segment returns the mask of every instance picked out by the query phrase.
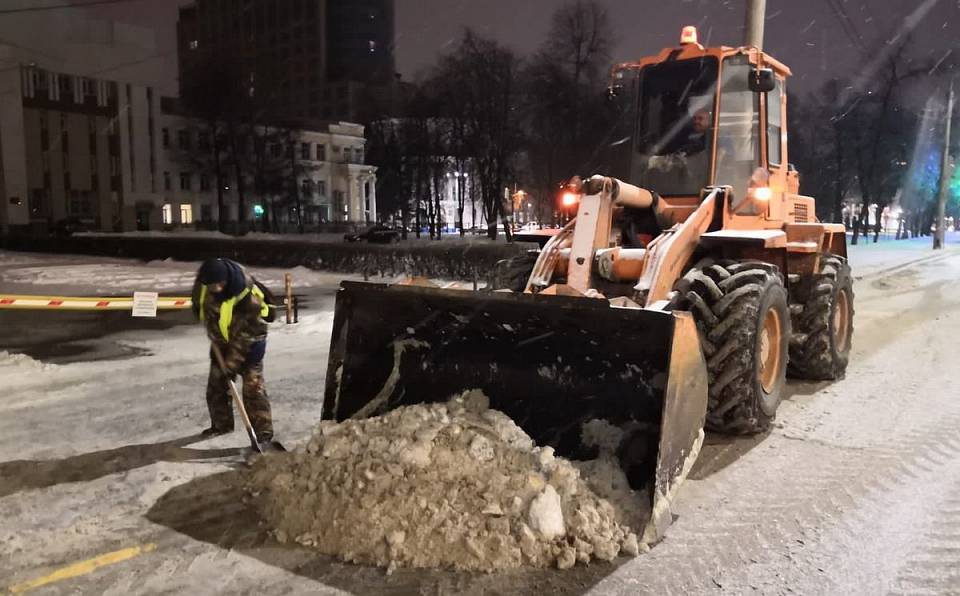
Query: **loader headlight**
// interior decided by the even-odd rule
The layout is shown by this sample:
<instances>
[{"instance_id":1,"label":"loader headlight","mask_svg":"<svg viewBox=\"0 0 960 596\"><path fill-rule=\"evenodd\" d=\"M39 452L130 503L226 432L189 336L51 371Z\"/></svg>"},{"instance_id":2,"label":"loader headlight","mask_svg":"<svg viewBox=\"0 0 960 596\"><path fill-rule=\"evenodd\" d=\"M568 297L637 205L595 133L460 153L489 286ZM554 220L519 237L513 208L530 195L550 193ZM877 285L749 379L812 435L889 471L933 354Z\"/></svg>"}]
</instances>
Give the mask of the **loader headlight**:
<instances>
[{"instance_id":1,"label":"loader headlight","mask_svg":"<svg viewBox=\"0 0 960 596\"><path fill-rule=\"evenodd\" d=\"M564 207L572 207L576 205L579 201L580 197L577 193L569 192L564 192L561 198L561 202Z\"/></svg>"},{"instance_id":2,"label":"loader headlight","mask_svg":"<svg viewBox=\"0 0 960 596\"><path fill-rule=\"evenodd\" d=\"M770 188L766 186L756 187L750 189L749 194L754 200L764 202L769 201L772 197L772 192Z\"/></svg>"}]
</instances>

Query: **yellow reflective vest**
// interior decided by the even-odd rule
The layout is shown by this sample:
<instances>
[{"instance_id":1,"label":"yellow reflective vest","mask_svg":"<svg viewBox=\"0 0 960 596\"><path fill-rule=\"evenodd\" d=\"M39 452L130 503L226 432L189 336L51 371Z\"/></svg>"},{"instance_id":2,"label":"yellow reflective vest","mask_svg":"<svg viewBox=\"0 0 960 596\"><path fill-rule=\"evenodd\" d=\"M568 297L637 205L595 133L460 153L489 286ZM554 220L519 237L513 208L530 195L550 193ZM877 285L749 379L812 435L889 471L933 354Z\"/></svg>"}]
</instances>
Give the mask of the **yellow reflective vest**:
<instances>
[{"instance_id":1,"label":"yellow reflective vest","mask_svg":"<svg viewBox=\"0 0 960 596\"><path fill-rule=\"evenodd\" d=\"M249 294L252 293L261 302L260 317L266 319L269 315L269 306L261 289L254 284L251 288L246 288L236 296L223 301L220 305L218 327L225 341L229 341L229 331L233 318L233 313L235 306ZM207 286L202 284L200 295L199 316L202 322L205 318L205 311L204 306L207 296Z\"/></svg>"}]
</instances>

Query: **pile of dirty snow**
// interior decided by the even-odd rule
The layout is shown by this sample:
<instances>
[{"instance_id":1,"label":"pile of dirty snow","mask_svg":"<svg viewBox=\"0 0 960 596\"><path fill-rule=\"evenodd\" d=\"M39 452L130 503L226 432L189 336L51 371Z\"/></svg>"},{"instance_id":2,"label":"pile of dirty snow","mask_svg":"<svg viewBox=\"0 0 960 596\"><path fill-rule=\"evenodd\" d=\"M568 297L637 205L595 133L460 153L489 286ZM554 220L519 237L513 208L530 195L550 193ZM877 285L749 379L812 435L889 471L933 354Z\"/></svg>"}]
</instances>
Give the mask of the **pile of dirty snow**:
<instances>
[{"instance_id":1,"label":"pile of dirty snow","mask_svg":"<svg viewBox=\"0 0 960 596\"><path fill-rule=\"evenodd\" d=\"M340 423L324 422L303 450L261 458L254 467L249 490L279 542L295 541L346 561L389 567L434 567L487 571L524 566L567 568L596 559L611 560L621 554L635 556L641 550L635 530L626 523L643 523L648 515L644 495L632 491L613 457L585 463L581 468L553 454L552 447L538 447L507 415L488 408L488 399L479 392L471 392L446 403L407 406L377 417Z\"/></svg>"},{"instance_id":2,"label":"pile of dirty snow","mask_svg":"<svg viewBox=\"0 0 960 596\"><path fill-rule=\"evenodd\" d=\"M30 371L51 370L56 368L56 365L35 360L26 354L16 353L11 353L7 351L0 351L0 371L7 369L10 373L14 369L26 371Z\"/></svg>"}]
</instances>

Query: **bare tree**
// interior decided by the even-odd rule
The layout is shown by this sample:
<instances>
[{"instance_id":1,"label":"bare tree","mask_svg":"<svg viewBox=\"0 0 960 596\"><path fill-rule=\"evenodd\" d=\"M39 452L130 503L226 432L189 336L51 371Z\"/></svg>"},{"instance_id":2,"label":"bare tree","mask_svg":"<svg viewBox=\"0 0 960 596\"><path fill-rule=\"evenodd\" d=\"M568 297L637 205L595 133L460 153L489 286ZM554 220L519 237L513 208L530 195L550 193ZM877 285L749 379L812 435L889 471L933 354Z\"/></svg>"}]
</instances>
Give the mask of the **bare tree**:
<instances>
[{"instance_id":1,"label":"bare tree","mask_svg":"<svg viewBox=\"0 0 960 596\"><path fill-rule=\"evenodd\" d=\"M367 158L370 164L377 166L377 193L379 210L393 220L396 214L400 214L401 235L405 240L410 222L409 204L409 190L404 173L404 154L401 133L400 120L393 118L386 118L372 122L367 128Z\"/></svg>"},{"instance_id":2,"label":"bare tree","mask_svg":"<svg viewBox=\"0 0 960 596\"><path fill-rule=\"evenodd\" d=\"M523 106L527 158L537 200L538 219L542 219L545 204L554 212L556 192L561 183L575 174L582 174L599 166L597 158L612 129L611 112L604 96L603 78L606 73L612 41L612 29L605 9L595 1L577 0L560 7L553 15L551 28L546 39L524 71Z\"/></svg>"},{"instance_id":3,"label":"bare tree","mask_svg":"<svg viewBox=\"0 0 960 596\"><path fill-rule=\"evenodd\" d=\"M468 29L456 50L441 59L435 76L445 78L459 96L466 133L464 137L464 153L469 156L474 166L475 178L488 228L488 236L494 240L497 236L497 220L502 221L507 238L511 238L510 226L506 219L503 190L521 141L517 105L517 84L519 61L512 52L491 40L480 37Z\"/></svg>"}]
</instances>

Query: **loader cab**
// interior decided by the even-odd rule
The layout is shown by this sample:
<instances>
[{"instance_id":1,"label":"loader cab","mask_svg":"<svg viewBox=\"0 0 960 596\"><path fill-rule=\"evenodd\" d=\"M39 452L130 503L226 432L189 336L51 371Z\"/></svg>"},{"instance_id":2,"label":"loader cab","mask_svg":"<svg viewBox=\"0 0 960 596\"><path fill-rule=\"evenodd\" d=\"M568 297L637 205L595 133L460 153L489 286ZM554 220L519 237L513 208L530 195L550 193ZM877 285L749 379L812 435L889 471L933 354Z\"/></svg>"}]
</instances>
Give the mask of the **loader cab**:
<instances>
[{"instance_id":1,"label":"loader cab","mask_svg":"<svg viewBox=\"0 0 960 596\"><path fill-rule=\"evenodd\" d=\"M704 48L696 43L695 33L693 39L676 48L667 48L657 56L616 66L612 71L610 95L618 110L619 129L606 160L612 175L656 192L676 209L677 217L681 218L699 203L704 187L726 185L734 188L727 218L752 217L771 211L770 205L753 200L752 188L758 184L757 170L766 172L759 183L770 185L773 190L786 191L787 183L784 82L790 71L786 67L753 48Z\"/></svg>"}]
</instances>

